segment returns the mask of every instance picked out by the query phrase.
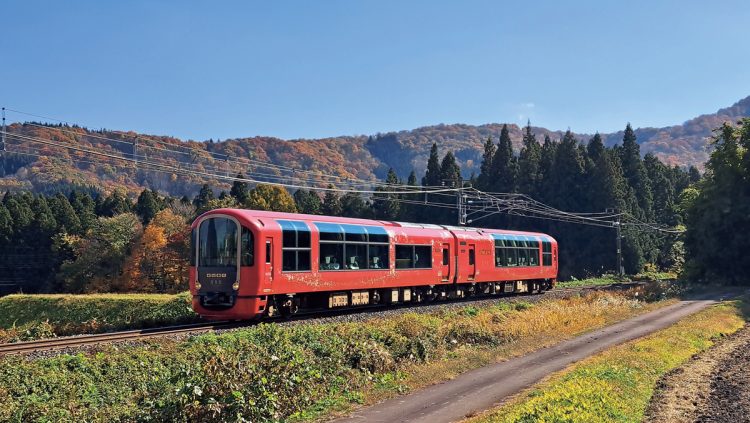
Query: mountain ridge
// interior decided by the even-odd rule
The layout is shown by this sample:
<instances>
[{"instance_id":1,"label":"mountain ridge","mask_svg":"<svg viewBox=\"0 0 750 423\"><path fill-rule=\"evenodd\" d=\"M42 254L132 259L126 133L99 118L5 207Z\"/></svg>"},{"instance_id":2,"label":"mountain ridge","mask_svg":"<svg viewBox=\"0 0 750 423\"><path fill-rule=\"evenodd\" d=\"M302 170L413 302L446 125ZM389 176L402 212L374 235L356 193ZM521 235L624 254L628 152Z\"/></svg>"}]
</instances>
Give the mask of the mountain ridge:
<instances>
[{"instance_id":1,"label":"mountain ridge","mask_svg":"<svg viewBox=\"0 0 750 423\"><path fill-rule=\"evenodd\" d=\"M363 179L384 178L388 168L394 168L400 177L405 178L413 169L419 177L423 176L431 144L437 143L441 156L450 150L454 153L465 177L478 172L485 140L490 137L497 142L503 123L490 123L481 125L457 124L440 124L372 135L358 135L311 139L286 140L274 137L260 136L228 139L218 142L185 141L169 136L150 136L129 131L91 130L85 128L46 124L14 123L7 128L10 133L93 148L124 156L132 155L132 142L137 136L140 144L138 154L146 154L150 160L170 166L192 166L200 170L217 169L227 172L264 173L269 179L282 174L268 165L281 165L305 171L313 177L316 173ZM0 165L0 189L32 189L42 192L47 186L58 184L93 185L108 191L120 186L134 192L146 187L163 191L173 195L194 194L202 178L135 168L121 170L122 163L104 160L86 160L86 154L55 146L43 145L11 137L8 142L8 154ZM710 152L709 141L713 130L725 122L750 116L750 95L728 107L689 119L681 124L658 128L648 127L635 129L642 154L651 153L670 166L695 166L702 168ZM531 126L539 142L546 136L558 141L566 131ZM516 152L520 151L523 129L515 124L507 124ZM601 134L606 146L621 143L623 131ZM248 159L257 164L246 167L222 159L223 155ZM593 134L575 133L579 141L586 142ZM180 153L168 152L158 146L180 150ZM228 184L218 183L217 188L224 189Z\"/></svg>"}]
</instances>

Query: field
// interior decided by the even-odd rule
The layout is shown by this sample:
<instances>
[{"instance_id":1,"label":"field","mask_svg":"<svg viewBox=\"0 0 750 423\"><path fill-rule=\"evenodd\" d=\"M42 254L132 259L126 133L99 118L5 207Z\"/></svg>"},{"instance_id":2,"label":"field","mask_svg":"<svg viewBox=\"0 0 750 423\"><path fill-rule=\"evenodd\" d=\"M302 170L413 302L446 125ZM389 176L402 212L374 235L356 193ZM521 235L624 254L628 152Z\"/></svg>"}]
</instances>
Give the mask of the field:
<instances>
[{"instance_id":1,"label":"field","mask_svg":"<svg viewBox=\"0 0 750 423\"><path fill-rule=\"evenodd\" d=\"M196 336L184 341L166 339L128 346L104 346L74 355L63 355L45 358L7 357L0 360L0 420L33 421L133 420L186 421L231 420L314 420L323 415L346 411L359 404L366 404L448 378L459 372L555 343L561 340L658 307L666 302L647 304L626 293L599 293L578 297L544 301L534 304L522 302L498 302L488 306L465 306L427 313L408 312L352 323L265 324L227 333Z\"/></svg>"},{"instance_id":2,"label":"field","mask_svg":"<svg viewBox=\"0 0 750 423\"><path fill-rule=\"evenodd\" d=\"M81 295L11 295L0 298L0 342L8 342L35 339L74 334L89 333L160 326L195 321L198 317L192 310L188 293L173 295L149 294L103 294Z\"/></svg>"},{"instance_id":3,"label":"field","mask_svg":"<svg viewBox=\"0 0 750 423\"><path fill-rule=\"evenodd\" d=\"M471 423L500 422L580 422L641 421L659 379L667 372L678 367L692 356L707 349L724 336L735 332L744 326L748 315L747 298L743 300L725 303L710 308L687 318L675 325L652 335L608 350L551 377L540 385L519 396L510 403L495 410L470 420Z\"/></svg>"}]
</instances>

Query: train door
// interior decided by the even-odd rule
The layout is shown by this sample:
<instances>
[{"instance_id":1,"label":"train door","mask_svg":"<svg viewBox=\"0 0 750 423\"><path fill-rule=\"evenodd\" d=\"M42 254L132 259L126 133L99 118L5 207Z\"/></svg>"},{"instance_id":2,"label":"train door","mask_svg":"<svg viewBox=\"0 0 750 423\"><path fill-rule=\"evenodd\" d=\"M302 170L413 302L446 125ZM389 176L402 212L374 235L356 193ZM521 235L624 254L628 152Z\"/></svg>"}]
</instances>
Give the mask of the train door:
<instances>
[{"instance_id":1,"label":"train door","mask_svg":"<svg viewBox=\"0 0 750 423\"><path fill-rule=\"evenodd\" d=\"M475 244L468 244L468 280L474 280L476 273L476 248Z\"/></svg>"},{"instance_id":2,"label":"train door","mask_svg":"<svg viewBox=\"0 0 750 423\"><path fill-rule=\"evenodd\" d=\"M265 241L265 252L264 269L265 279L267 284L272 284L274 275L273 266L273 238L269 237Z\"/></svg>"},{"instance_id":3,"label":"train door","mask_svg":"<svg viewBox=\"0 0 750 423\"><path fill-rule=\"evenodd\" d=\"M442 247L442 282L449 282L451 277L450 254L450 243L444 243Z\"/></svg>"}]
</instances>

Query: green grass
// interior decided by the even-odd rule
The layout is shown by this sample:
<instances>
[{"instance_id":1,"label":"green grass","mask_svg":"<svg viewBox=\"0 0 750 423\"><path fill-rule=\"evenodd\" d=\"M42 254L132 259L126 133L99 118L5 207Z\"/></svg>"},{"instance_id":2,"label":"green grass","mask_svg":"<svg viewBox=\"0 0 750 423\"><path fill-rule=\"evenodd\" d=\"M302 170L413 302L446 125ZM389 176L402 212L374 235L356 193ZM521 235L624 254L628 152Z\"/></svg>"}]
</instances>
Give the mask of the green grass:
<instances>
[{"instance_id":1,"label":"green grass","mask_svg":"<svg viewBox=\"0 0 750 423\"><path fill-rule=\"evenodd\" d=\"M709 348L716 339L740 329L746 323L743 302L735 301L715 306L682 320L675 325L652 335L611 349L571 367L508 404L488 414L472 419L471 423L504 422L631 422L641 421L659 378L669 371L679 366L693 355Z\"/></svg>"},{"instance_id":2,"label":"green grass","mask_svg":"<svg viewBox=\"0 0 750 423\"><path fill-rule=\"evenodd\" d=\"M604 275L595 278L579 279L581 280L573 278L573 279L569 281L558 282L557 285L558 287L567 288L574 287L587 286L610 285L610 284L626 282L629 280L615 275Z\"/></svg>"},{"instance_id":3,"label":"green grass","mask_svg":"<svg viewBox=\"0 0 750 423\"><path fill-rule=\"evenodd\" d=\"M410 313L373 319L363 322L293 325L263 324L229 333L201 335L182 341L162 339L135 346L101 346L97 351L39 359L13 356L0 359L0 421L245 421L312 420L365 403L369 403L447 378L463 364L463 369L521 353L642 312L654 307L621 293L593 293L584 296L534 303L472 305L429 313Z\"/></svg>"},{"instance_id":4,"label":"green grass","mask_svg":"<svg viewBox=\"0 0 750 423\"><path fill-rule=\"evenodd\" d=\"M189 292L175 295L157 294L103 294L81 295L11 295L0 298L0 340L6 341L31 339L49 336L99 332L115 330L140 328L188 322L197 320L197 315L192 311Z\"/></svg>"}]
</instances>

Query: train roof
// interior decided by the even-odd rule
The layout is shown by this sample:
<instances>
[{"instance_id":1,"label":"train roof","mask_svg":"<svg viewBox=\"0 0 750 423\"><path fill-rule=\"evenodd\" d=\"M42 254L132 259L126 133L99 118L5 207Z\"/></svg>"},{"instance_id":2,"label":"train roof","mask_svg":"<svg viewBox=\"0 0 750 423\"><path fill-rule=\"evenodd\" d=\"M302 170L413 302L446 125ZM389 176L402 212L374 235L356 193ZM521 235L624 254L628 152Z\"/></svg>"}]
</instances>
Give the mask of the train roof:
<instances>
[{"instance_id":1,"label":"train roof","mask_svg":"<svg viewBox=\"0 0 750 423\"><path fill-rule=\"evenodd\" d=\"M203 216L211 214L225 214L238 217L240 216L246 219L266 219L299 220L360 225L370 225L399 228L416 228L438 230L447 230L453 232L458 232L484 234L516 234L540 236L549 238L553 238L545 233L512 230L466 227L462 227L446 225L429 224L354 218L304 214L244 209L224 208L222 209L215 209L205 213L199 217L196 221Z\"/></svg>"}]
</instances>

